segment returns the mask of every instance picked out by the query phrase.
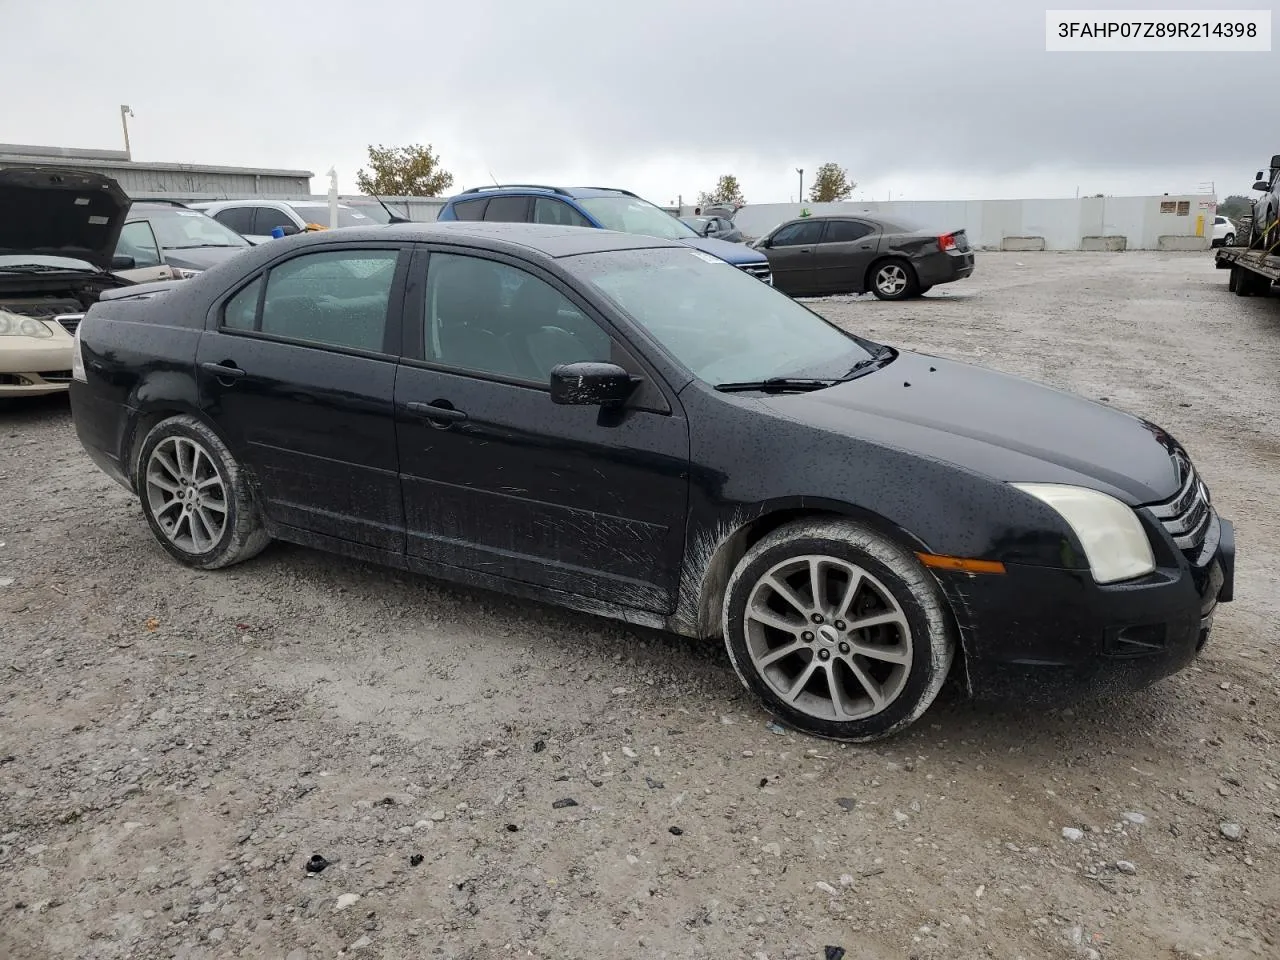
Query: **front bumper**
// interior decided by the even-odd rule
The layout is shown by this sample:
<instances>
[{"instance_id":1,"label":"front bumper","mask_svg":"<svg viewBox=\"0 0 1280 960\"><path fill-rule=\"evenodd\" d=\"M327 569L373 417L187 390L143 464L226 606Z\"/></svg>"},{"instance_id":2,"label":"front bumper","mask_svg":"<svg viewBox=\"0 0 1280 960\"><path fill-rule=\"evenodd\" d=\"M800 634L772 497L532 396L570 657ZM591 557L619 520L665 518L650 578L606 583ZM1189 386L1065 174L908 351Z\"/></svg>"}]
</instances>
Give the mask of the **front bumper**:
<instances>
[{"instance_id":1,"label":"front bumper","mask_svg":"<svg viewBox=\"0 0 1280 960\"><path fill-rule=\"evenodd\" d=\"M1219 519L1218 546L1199 567L1179 555L1178 566L1166 566L1137 581L1099 586L1088 572L1008 563L1004 576L936 571L960 628L971 692L977 697L1048 703L1137 690L1188 666L1207 642L1217 605L1234 598L1235 530L1229 521Z\"/></svg>"},{"instance_id":2,"label":"front bumper","mask_svg":"<svg viewBox=\"0 0 1280 960\"><path fill-rule=\"evenodd\" d=\"M0 397L36 396L67 391L70 380L74 340L59 327L50 338L38 338L7 336L0 338Z\"/></svg>"}]
</instances>

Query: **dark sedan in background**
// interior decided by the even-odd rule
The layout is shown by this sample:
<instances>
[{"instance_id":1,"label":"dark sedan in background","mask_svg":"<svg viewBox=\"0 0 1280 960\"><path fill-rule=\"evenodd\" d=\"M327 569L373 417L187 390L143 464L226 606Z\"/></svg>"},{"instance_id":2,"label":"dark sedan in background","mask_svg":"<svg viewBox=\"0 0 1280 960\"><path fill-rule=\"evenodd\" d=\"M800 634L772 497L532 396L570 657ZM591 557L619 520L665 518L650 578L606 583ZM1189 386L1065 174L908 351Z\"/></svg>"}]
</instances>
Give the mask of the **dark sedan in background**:
<instances>
[{"instance_id":1,"label":"dark sedan in background","mask_svg":"<svg viewBox=\"0 0 1280 960\"><path fill-rule=\"evenodd\" d=\"M972 275L975 259L964 229L945 232L924 229L904 221L859 215L829 215L798 218L781 224L753 244L769 259L775 287L793 296L872 293L882 300L899 300L919 296L936 285L956 281Z\"/></svg>"},{"instance_id":2,"label":"dark sedan in background","mask_svg":"<svg viewBox=\"0 0 1280 960\"><path fill-rule=\"evenodd\" d=\"M1011 691L1021 697L1141 686L1189 664L1206 640L1217 602L1232 599L1234 537L1183 449L1164 430L1112 407L978 367L890 348L845 331L745 272L683 242L581 227L514 223L456 222L336 230L290 237L252 249L185 281L105 292L76 330L72 399L76 432L95 462L136 495L156 539L180 563L209 570L248 559L276 538L698 637L723 637L741 681L781 718L814 734L858 741L884 736L913 723L933 701L954 663L972 692Z\"/></svg>"}]
</instances>

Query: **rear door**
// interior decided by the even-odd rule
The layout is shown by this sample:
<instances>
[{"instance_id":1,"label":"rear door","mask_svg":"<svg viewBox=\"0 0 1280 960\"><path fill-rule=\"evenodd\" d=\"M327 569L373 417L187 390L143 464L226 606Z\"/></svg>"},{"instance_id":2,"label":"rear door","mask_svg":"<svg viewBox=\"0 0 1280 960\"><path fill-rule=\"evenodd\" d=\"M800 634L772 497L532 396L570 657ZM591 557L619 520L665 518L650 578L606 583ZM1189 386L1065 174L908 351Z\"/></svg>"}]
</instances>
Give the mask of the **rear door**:
<instances>
[{"instance_id":1,"label":"rear door","mask_svg":"<svg viewBox=\"0 0 1280 960\"><path fill-rule=\"evenodd\" d=\"M859 293L866 289L865 274L875 256L879 230L874 224L855 219L832 219L827 221L814 255L815 289L823 293Z\"/></svg>"},{"instance_id":2,"label":"rear door","mask_svg":"<svg viewBox=\"0 0 1280 960\"><path fill-rule=\"evenodd\" d=\"M824 222L820 220L801 220L783 226L771 237L769 245L764 251L770 264L774 286L786 293L796 295L814 293L816 286L814 255L823 230Z\"/></svg>"},{"instance_id":3,"label":"rear door","mask_svg":"<svg viewBox=\"0 0 1280 960\"><path fill-rule=\"evenodd\" d=\"M400 563L405 539L393 410L399 347L402 292L410 254L402 245L384 243L315 247L274 263L222 300L198 346L197 365L201 406L259 482L264 512L281 535L357 552L375 559Z\"/></svg>"},{"instance_id":4,"label":"rear door","mask_svg":"<svg viewBox=\"0 0 1280 960\"><path fill-rule=\"evenodd\" d=\"M133 267L111 271L117 276L136 282L146 282L173 279L173 269L164 262L152 228L147 220L137 220L124 224L113 256L129 256L133 261Z\"/></svg>"}]
</instances>

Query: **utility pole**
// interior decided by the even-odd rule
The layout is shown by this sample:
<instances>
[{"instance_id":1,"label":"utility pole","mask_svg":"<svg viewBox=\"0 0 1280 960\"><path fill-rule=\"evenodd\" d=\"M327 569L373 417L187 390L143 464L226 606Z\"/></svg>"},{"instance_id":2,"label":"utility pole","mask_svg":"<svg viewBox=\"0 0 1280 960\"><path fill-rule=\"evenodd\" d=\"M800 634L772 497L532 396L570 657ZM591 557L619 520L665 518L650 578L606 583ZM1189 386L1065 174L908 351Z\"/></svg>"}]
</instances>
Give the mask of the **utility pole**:
<instances>
[{"instance_id":1,"label":"utility pole","mask_svg":"<svg viewBox=\"0 0 1280 960\"><path fill-rule=\"evenodd\" d=\"M803 168L797 168L797 172L799 175L799 183L798 202L804 203L803 194Z\"/></svg>"},{"instance_id":2,"label":"utility pole","mask_svg":"<svg viewBox=\"0 0 1280 960\"><path fill-rule=\"evenodd\" d=\"M133 112L128 105L121 105L120 109L124 138L126 155L128 160L131 160L131 150L128 126L127 121L127 117L134 116Z\"/></svg>"}]
</instances>

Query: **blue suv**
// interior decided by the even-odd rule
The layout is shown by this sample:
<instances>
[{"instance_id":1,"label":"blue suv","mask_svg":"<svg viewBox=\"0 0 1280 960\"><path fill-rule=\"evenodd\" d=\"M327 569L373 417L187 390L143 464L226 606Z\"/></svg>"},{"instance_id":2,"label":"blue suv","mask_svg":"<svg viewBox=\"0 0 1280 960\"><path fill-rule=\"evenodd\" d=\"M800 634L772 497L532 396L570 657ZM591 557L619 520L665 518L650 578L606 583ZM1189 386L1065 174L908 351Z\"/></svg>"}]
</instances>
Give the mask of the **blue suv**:
<instances>
[{"instance_id":1,"label":"blue suv","mask_svg":"<svg viewBox=\"0 0 1280 960\"><path fill-rule=\"evenodd\" d=\"M704 237L666 211L626 190L594 187L572 188L520 184L472 188L449 199L438 215L438 221L532 222L605 229L678 241L732 264L765 282L773 283L769 261L758 251L745 245Z\"/></svg>"}]
</instances>

